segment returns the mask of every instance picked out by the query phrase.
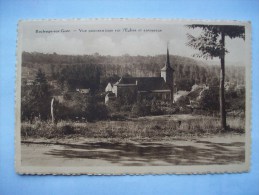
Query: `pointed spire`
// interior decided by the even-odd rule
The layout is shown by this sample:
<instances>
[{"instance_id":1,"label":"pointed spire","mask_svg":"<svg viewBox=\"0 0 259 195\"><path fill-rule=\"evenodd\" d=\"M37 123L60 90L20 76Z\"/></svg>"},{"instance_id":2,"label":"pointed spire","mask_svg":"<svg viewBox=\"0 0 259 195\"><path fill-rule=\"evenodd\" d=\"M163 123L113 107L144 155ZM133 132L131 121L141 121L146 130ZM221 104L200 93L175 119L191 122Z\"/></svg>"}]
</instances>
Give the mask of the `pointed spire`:
<instances>
[{"instance_id":1,"label":"pointed spire","mask_svg":"<svg viewBox=\"0 0 259 195\"><path fill-rule=\"evenodd\" d=\"M169 42L167 42L167 51L166 64L165 63L166 67L170 67L170 62L169 49L168 48Z\"/></svg>"},{"instance_id":2,"label":"pointed spire","mask_svg":"<svg viewBox=\"0 0 259 195\"><path fill-rule=\"evenodd\" d=\"M165 64L165 66L160 70L163 71L170 69L171 70L172 69L173 70L170 64L170 59L169 50L169 46L168 48L169 43L167 41L167 54Z\"/></svg>"}]
</instances>

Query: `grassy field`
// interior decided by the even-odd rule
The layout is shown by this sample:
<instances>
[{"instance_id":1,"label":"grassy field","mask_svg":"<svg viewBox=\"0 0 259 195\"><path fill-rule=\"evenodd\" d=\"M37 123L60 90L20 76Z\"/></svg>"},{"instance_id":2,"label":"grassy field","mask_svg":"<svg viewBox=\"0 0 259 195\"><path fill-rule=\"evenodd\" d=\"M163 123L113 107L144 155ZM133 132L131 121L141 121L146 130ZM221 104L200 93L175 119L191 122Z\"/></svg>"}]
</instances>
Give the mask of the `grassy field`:
<instances>
[{"instance_id":1,"label":"grassy field","mask_svg":"<svg viewBox=\"0 0 259 195\"><path fill-rule=\"evenodd\" d=\"M61 121L56 124L53 124L49 121L36 121L31 124L27 122L23 122L21 126L21 131L22 139L31 138L45 138L49 139L54 138L67 138L83 136L89 138L104 138L124 140L137 140L146 139L159 140L174 137L178 137L199 136L220 134L226 132L221 132L220 123L220 119L215 117L191 115L164 115L162 116L157 116L141 117L124 121L101 121L90 123L80 123L68 121ZM244 133L244 128L245 124L244 119L235 117L236 118L230 118L226 119L229 126L229 132L236 133Z\"/></svg>"}]
</instances>

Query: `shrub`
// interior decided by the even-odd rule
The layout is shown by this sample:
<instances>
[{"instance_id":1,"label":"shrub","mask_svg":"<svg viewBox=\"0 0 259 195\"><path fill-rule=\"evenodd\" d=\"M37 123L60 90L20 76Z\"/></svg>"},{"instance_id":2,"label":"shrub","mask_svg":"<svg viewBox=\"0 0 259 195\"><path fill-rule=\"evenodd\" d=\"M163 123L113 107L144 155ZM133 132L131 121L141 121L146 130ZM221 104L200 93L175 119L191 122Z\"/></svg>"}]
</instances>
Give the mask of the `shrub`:
<instances>
[{"instance_id":1,"label":"shrub","mask_svg":"<svg viewBox=\"0 0 259 195\"><path fill-rule=\"evenodd\" d=\"M89 104L86 109L86 117L88 122L92 122L96 120L103 120L108 118L108 115L109 113L107 108L106 105L99 103L95 103L93 104Z\"/></svg>"},{"instance_id":2,"label":"shrub","mask_svg":"<svg viewBox=\"0 0 259 195\"><path fill-rule=\"evenodd\" d=\"M126 119L125 115L124 115L120 113L114 113L116 114L111 114L110 117L111 120L119 121L126 120Z\"/></svg>"},{"instance_id":3,"label":"shrub","mask_svg":"<svg viewBox=\"0 0 259 195\"><path fill-rule=\"evenodd\" d=\"M132 108L131 112L133 116L146 116L151 114L151 106L147 103L143 101L144 102L139 102L133 105Z\"/></svg>"},{"instance_id":4,"label":"shrub","mask_svg":"<svg viewBox=\"0 0 259 195\"><path fill-rule=\"evenodd\" d=\"M235 110L236 111L245 111L245 93L240 93L236 90L232 89L230 90L228 90L225 95L226 99L226 109L230 110L231 111Z\"/></svg>"},{"instance_id":5,"label":"shrub","mask_svg":"<svg viewBox=\"0 0 259 195\"><path fill-rule=\"evenodd\" d=\"M64 99L67 100L72 100L72 94L71 94L67 92L64 94Z\"/></svg>"},{"instance_id":6,"label":"shrub","mask_svg":"<svg viewBox=\"0 0 259 195\"><path fill-rule=\"evenodd\" d=\"M48 138L61 137L65 135L69 135L74 134L76 133L75 128L72 124L71 122L64 122L62 121L57 124L54 124L50 121L40 121L38 120L31 124L26 122L23 122L21 126L21 133L22 137L41 137Z\"/></svg>"},{"instance_id":7,"label":"shrub","mask_svg":"<svg viewBox=\"0 0 259 195\"><path fill-rule=\"evenodd\" d=\"M176 102L177 105L180 106L185 106L190 104L190 101L188 97L186 96L182 96L178 98Z\"/></svg>"},{"instance_id":8,"label":"shrub","mask_svg":"<svg viewBox=\"0 0 259 195\"><path fill-rule=\"evenodd\" d=\"M107 106L111 113L112 111L112 113L120 111L121 105L119 101L110 101L107 105Z\"/></svg>"},{"instance_id":9,"label":"shrub","mask_svg":"<svg viewBox=\"0 0 259 195\"><path fill-rule=\"evenodd\" d=\"M108 118L109 113L108 109L105 104L102 103L98 103L96 107L97 111L98 114L96 118L100 120L104 120Z\"/></svg>"},{"instance_id":10,"label":"shrub","mask_svg":"<svg viewBox=\"0 0 259 195\"><path fill-rule=\"evenodd\" d=\"M150 111L152 115L160 115L164 114L163 110L160 108L156 106L151 106L151 111Z\"/></svg>"},{"instance_id":11,"label":"shrub","mask_svg":"<svg viewBox=\"0 0 259 195\"><path fill-rule=\"evenodd\" d=\"M205 110L219 110L219 88L217 87L210 87L210 88L203 91L200 96L198 101L201 108Z\"/></svg>"},{"instance_id":12,"label":"shrub","mask_svg":"<svg viewBox=\"0 0 259 195\"><path fill-rule=\"evenodd\" d=\"M61 131L63 135L68 135L76 133L75 132L74 128L72 127L74 126L68 125L64 125L66 126L62 126L64 127L60 129L63 131Z\"/></svg>"},{"instance_id":13,"label":"shrub","mask_svg":"<svg viewBox=\"0 0 259 195\"><path fill-rule=\"evenodd\" d=\"M183 106L184 107L179 107L179 113L184 114L189 114L193 112L193 109L191 107Z\"/></svg>"},{"instance_id":14,"label":"shrub","mask_svg":"<svg viewBox=\"0 0 259 195\"><path fill-rule=\"evenodd\" d=\"M164 112L161 107L161 105L157 104L154 102L152 102L151 107L150 113L153 115L160 115L164 114Z\"/></svg>"}]
</instances>

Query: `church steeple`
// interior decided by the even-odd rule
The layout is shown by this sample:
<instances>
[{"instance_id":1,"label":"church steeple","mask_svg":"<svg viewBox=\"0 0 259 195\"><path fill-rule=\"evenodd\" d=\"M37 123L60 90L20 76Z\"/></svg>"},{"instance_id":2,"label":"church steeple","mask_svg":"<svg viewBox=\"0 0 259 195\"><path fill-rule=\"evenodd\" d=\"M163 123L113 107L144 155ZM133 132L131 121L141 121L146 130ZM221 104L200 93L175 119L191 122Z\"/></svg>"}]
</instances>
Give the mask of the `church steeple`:
<instances>
[{"instance_id":1,"label":"church steeple","mask_svg":"<svg viewBox=\"0 0 259 195\"><path fill-rule=\"evenodd\" d=\"M166 71L168 68L170 73L170 71L174 71L173 70L170 63L170 58L168 44L167 45L167 53L166 58L165 65L161 70L161 74L162 72L162 71Z\"/></svg>"},{"instance_id":2,"label":"church steeple","mask_svg":"<svg viewBox=\"0 0 259 195\"><path fill-rule=\"evenodd\" d=\"M170 58L168 44L167 45L167 53L166 58L165 65L161 70L161 76L164 80L166 84L170 87L171 91L171 99L173 102L173 97L174 85L173 72L173 68L171 66L170 62Z\"/></svg>"},{"instance_id":3,"label":"church steeple","mask_svg":"<svg viewBox=\"0 0 259 195\"><path fill-rule=\"evenodd\" d=\"M167 44L167 53L166 58L165 65L161 70L161 77L163 77L164 78L166 82L166 77L165 79L164 77L165 76L162 76L162 72L172 72L173 70L170 63L170 58L168 46Z\"/></svg>"},{"instance_id":4,"label":"church steeple","mask_svg":"<svg viewBox=\"0 0 259 195\"><path fill-rule=\"evenodd\" d=\"M170 67L170 59L169 54L168 43L167 46L167 51L166 64L165 65L167 68Z\"/></svg>"}]
</instances>

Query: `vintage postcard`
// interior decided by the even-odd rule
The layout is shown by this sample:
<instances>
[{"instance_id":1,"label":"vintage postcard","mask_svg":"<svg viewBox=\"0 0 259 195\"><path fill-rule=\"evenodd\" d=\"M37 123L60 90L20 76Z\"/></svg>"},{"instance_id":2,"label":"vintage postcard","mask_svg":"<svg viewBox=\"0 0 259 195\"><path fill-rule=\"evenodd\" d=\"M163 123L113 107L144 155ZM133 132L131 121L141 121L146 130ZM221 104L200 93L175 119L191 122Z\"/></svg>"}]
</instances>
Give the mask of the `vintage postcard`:
<instances>
[{"instance_id":1,"label":"vintage postcard","mask_svg":"<svg viewBox=\"0 0 259 195\"><path fill-rule=\"evenodd\" d=\"M77 174L100 175L151 174L195 174L248 172L250 164L251 77L251 26L250 22L152 19L75 19L73 20L36 20L20 21L18 25L16 97L16 171L20 174L62 174L66 175Z\"/></svg>"}]
</instances>

